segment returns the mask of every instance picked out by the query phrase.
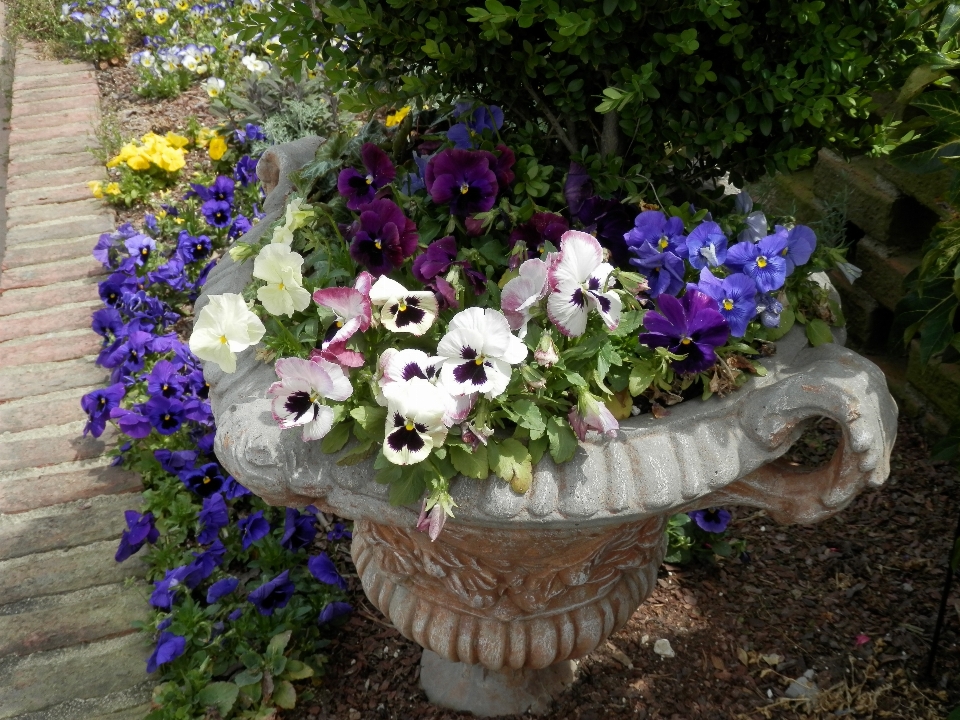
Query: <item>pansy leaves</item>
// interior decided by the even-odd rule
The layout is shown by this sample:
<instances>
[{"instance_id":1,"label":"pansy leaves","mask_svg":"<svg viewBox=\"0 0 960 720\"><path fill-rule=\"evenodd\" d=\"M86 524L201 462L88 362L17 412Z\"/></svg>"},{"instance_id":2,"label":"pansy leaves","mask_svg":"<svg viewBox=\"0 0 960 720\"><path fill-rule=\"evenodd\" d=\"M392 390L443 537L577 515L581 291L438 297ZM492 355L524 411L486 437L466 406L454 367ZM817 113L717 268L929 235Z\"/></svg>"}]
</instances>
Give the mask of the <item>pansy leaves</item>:
<instances>
[{"instance_id":1,"label":"pansy leaves","mask_svg":"<svg viewBox=\"0 0 960 720\"><path fill-rule=\"evenodd\" d=\"M529 430L530 438L535 439L542 437L546 428L540 409L534 402L528 399L520 399L513 402L508 410L517 424Z\"/></svg>"},{"instance_id":2,"label":"pansy leaves","mask_svg":"<svg viewBox=\"0 0 960 720\"><path fill-rule=\"evenodd\" d=\"M239 692L239 688L237 684L233 682L213 682L204 687L198 694L198 700L201 705L205 707L216 707L221 716L226 716L231 710L238 697Z\"/></svg>"},{"instance_id":3,"label":"pansy leaves","mask_svg":"<svg viewBox=\"0 0 960 720\"><path fill-rule=\"evenodd\" d=\"M806 334L810 344L814 347L827 343L832 342L833 338L830 326L824 321L818 318L809 320L806 324Z\"/></svg>"},{"instance_id":4,"label":"pansy leaves","mask_svg":"<svg viewBox=\"0 0 960 720\"><path fill-rule=\"evenodd\" d=\"M480 444L476 449L472 450L460 445L451 444L448 446L450 459L455 469L465 476L480 480L486 479L490 473L487 446Z\"/></svg>"},{"instance_id":5,"label":"pansy leaves","mask_svg":"<svg viewBox=\"0 0 960 720\"><path fill-rule=\"evenodd\" d=\"M350 437L352 423L340 422L333 427L321 441L321 450L328 454L338 452L346 444Z\"/></svg>"},{"instance_id":6,"label":"pansy leaves","mask_svg":"<svg viewBox=\"0 0 960 720\"><path fill-rule=\"evenodd\" d=\"M560 464L573 458L578 446L578 440L572 429L565 420L555 416L550 418L547 424L547 435L549 442L551 456L555 463Z\"/></svg>"},{"instance_id":7,"label":"pansy leaves","mask_svg":"<svg viewBox=\"0 0 960 720\"><path fill-rule=\"evenodd\" d=\"M650 386L654 381L656 377L656 370L654 366L650 361L643 358L634 360L632 369L629 378L629 391L631 395L638 396Z\"/></svg>"},{"instance_id":8,"label":"pansy leaves","mask_svg":"<svg viewBox=\"0 0 960 720\"><path fill-rule=\"evenodd\" d=\"M524 494L529 490L532 483L533 472L531 455L527 448L517 440L509 438L498 442L491 441L488 445L488 458L491 469L500 478L509 483L515 493Z\"/></svg>"},{"instance_id":9,"label":"pansy leaves","mask_svg":"<svg viewBox=\"0 0 960 720\"><path fill-rule=\"evenodd\" d=\"M382 428L386 419L387 410L385 407L365 405L351 409L350 414L365 431L369 432L373 432Z\"/></svg>"}]
</instances>

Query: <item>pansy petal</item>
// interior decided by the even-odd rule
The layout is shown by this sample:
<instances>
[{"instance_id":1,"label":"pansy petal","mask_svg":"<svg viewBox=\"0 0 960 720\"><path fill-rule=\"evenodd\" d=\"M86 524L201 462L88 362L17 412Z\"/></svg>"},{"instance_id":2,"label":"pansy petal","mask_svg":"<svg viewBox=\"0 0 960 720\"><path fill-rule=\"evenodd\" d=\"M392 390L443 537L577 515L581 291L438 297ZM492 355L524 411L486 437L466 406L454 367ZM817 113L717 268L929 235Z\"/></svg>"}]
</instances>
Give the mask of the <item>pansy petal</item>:
<instances>
[{"instance_id":1,"label":"pansy petal","mask_svg":"<svg viewBox=\"0 0 960 720\"><path fill-rule=\"evenodd\" d=\"M313 441L322 439L329 432L333 425L334 417L334 413L333 409L327 406L318 406L316 414L312 421L304 425L301 438L305 441Z\"/></svg>"},{"instance_id":2,"label":"pansy petal","mask_svg":"<svg viewBox=\"0 0 960 720\"><path fill-rule=\"evenodd\" d=\"M561 256L560 265L566 270L580 283L585 282L595 268L602 263L602 248L598 240L589 234L578 231L572 230L564 233L561 237Z\"/></svg>"}]
</instances>

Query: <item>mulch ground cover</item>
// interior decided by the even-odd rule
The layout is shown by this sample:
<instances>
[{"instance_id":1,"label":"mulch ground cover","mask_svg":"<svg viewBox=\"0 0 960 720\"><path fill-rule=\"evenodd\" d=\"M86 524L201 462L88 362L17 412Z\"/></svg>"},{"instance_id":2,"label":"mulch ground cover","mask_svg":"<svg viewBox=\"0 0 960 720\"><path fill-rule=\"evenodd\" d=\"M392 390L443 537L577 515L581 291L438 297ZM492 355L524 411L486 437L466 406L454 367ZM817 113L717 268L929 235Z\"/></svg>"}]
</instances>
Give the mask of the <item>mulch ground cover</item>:
<instances>
[{"instance_id":1,"label":"mulch ground cover","mask_svg":"<svg viewBox=\"0 0 960 720\"><path fill-rule=\"evenodd\" d=\"M960 581L952 592L934 678L922 677L944 576L947 553L960 509L960 483L953 467L930 461L927 445L909 421L901 420L890 480L881 488L864 492L840 515L812 527L775 525L764 513L738 507L728 533L747 542L748 553L741 558L681 567L662 566L657 588L622 630L580 663L577 682L557 700L546 718L585 720L612 718L724 720L730 718L864 718L939 719L960 702ZM301 695L313 697L284 715L285 720L454 719L472 716L433 707L419 688L420 647L404 638L366 601L345 549L340 563L347 571L356 611L343 627L330 632L325 674L300 686ZM124 67L110 67L98 73L105 109L117 119L124 139L182 128L190 114L209 126L215 124L202 91L195 88L173 100L146 100L133 93L133 71ZM807 432L788 455L793 462L811 467L828 460L836 444L836 425L824 421ZM807 673L820 691L813 700L785 698L791 681ZM661 657L652 650L656 639L668 639L676 657ZM142 208L120 212L121 220L139 220Z\"/></svg>"}]
</instances>

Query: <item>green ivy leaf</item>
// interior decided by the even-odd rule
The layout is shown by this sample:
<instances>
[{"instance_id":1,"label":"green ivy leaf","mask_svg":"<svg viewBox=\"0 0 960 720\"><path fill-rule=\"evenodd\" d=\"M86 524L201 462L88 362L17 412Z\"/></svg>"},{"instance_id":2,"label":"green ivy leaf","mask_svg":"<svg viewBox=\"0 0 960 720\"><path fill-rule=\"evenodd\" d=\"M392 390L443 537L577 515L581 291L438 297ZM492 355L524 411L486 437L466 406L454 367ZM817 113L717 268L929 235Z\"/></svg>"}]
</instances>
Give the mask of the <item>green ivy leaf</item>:
<instances>
[{"instance_id":1,"label":"green ivy leaf","mask_svg":"<svg viewBox=\"0 0 960 720\"><path fill-rule=\"evenodd\" d=\"M499 442L490 441L488 445L488 455L490 466L497 476L510 484L513 491L519 494L524 494L529 490L532 483L532 458L527 448L512 437Z\"/></svg>"},{"instance_id":2,"label":"green ivy leaf","mask_svg":"<svg viewBox=\"0 0 960 720\"><path fill-rule=\"evenodd\" d=\"M230 682L214 682L209 684L199 692L197 697L200 704L206 707L212 706L217 708L221 716L226 716L231 710L238 697L239 692L239 688L237 684Z\"/></svg>"},{"instance_id":3,"label":"green ivy leaf","mask_svg":"<svg viewBox=\"0 0 960 720\"><path fill-rule=\"evenodd\" d=\"M487 447L481 444L472 452L461 446L450 444L449 449L450 459L457 471L465 476L481 480L487 479L490 473L488 462L488 456Z\"/></svg>"}]
</instances>

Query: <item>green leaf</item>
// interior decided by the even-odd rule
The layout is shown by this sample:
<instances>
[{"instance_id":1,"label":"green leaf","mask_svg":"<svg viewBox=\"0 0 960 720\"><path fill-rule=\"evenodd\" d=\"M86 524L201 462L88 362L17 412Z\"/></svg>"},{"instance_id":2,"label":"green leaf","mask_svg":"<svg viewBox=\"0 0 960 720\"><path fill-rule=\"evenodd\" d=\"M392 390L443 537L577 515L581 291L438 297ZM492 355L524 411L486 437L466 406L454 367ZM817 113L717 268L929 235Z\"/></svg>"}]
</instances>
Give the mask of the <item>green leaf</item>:
<instances>
[{"instance_id":1,"label":"green leaf","mask_svg":"<svg viewBox=\"0 0 960 720\"><path fill-rule=\"evenodd\" d=\"M238 697L239 692L239 688L237 684L230 682L214 682L209 684L199 692L197 697L200 704L206 707L215 706L219 712L221 716L226 716L231 710Z\"/></svg>"},{"instance_id":2,"label":"green leaf","mask_svg":"<svg viewBox=\"0 0 960 720\"><path fill-rule=\"evenodd\" d=\"M342 421L331 429L321 442L321 450L328 454L338 452L346 443L350 437L352 427L352 423Z\"/></svg>"},{"instance_id":3,"label":"green leaf","mask_svg":"<svg viewBox=\"0 0 960 720\"><path fill-rule=\"evenodd\" d=\"M632 396L638 396L652 384L656 377L656 373L652 363L646 360L640 359L635 360L629 378L629 391Z\"/></svg>"},{"instance_id":4,"label":"green leaf","mask_svg":"<svg viewBox=\"0 0 960 720\"><path fill-rule=\"evenodd\" d=\"M276 684L272 698L273 703L278 707L285 709L293 709L296 705L297 694L292 684L286 680L282 680Z\"/></svg>"},{"instance_id":5,"label":"green leaf","mask_svg":"<svg viewBox=\"0 0 960 720\"><path fill-rule=\"evenodd\" d=\"M369 458L374 452L377 446L375 441L371 439L361 443L337 460L337 466L350 466L355 465Z\"/></svg>"},{"instance_id":6,"label":"green leaf","mask_svg":"<svg viewBox=\"0 0 960 720\"><path fill-rule=\"evenodd\" d=\"M282 655L284 650L288 644L292 634L292 631L286 631L273 636L269 642L266 651L266 657L276 657Z\"/></svg>"},{"instance_id":7,"label":"green leaf","mask_svg":"<svg viewBox=\"0 0 960 720\"><path fill-rule=\"evenodd\" d=\"M351 410L350 414L360 425L366 431L371 432L378 429L382 429L385 423L387 412L385 407L364 405Z\"/></svg>"},{"instance_id":8,"label":"green leaf","mask_svg":"<svg viewBox=\"0 0 960 720\"><path fill-rule=\"evenodd\" d=\"M829 325L824 321L818 318L808 320L806 327L806 334L809 342L814 347L833 341L833 336Z\"/></svg>"},{"instance_id":9,"label":"green leaf","mask_svg":"<svg viewBox=\"0 0 960 720\"><path fill-rule=\"evenodd\" d=\"M247 669L252 669L259 668L262 663L262 659L258 654L251 651L246 651L240 657L241 661Z\"/></svg>"},{"instance_id":10,"label":"green leaf","mask_svg":"<svg viewBox=\"0 0 960 720\"><path fill-rule=\"evenodd\" d=\"M263 676L262 672L258 670L243 670L234 677L233 682L239 687L245 687L259 683Z\"/></svg>"},{"instance_id":11,"label":"green leaf","mask_svg":"<svg viewBox=\"0 0 960 720\"><path fill-rule=\"evenodd\" d=\"M542 437L529 441L528 446L531 456L531 460L534 467L538 464L549 446L549 442L548 437L545 435Z\"/></svg>"},{"instance_id":12,"label":"green leaf","mask_svg":"<svg viewBox=\"0 0 960 720\"><path fill-rule=\"evenodd\" d=\"M449 445L450 459L457 471L465 476L481 480L485 479L490 475L487 447L481 444L472 452L460 446L454 445Z\"/></svg>"},{"instance_id":13,"label":"green leaf","mask_svg":"<svg viewBox=\"0 0 960 720\"><path fill-rule=\"evenodd\" d=\"M411 504L417 502L423 494L426 487L423 477L423 470L415 466L406 466L402 468L397 466L400 471L398 478L390 483L390 489L389 498L392 505L399 506Z\"/></svg>"},{"instance_id":14,"label":"green leaf","mask_svg":"<svg viewBox=\"0 0 960 720\"><path fill-rule=\"evenodd\" d=\"M568 461L573 458L579 445L577 437L566 420L553 416L547 423L547 435L550 445L550 454L555 463L559 464Z\"/></svg>"},{"instance_id":15,"label":"green leaf","mask_svg":"<svg viewBox=\"0 0 960 720\"><path fill-rule=\"evenodd\" d=\"M511 410L519 416L518 424L526 428L530 431L530 438L535 439L542 437L546 428L540 409L535 403L528 399L522 399L515 401L512 405Z\"/></svg>"},{"instance_id":16,"label":"green leaf","mask_svg":"<svg viewBox=\"0 0 960 720\"><path fill-rule=\"evenodd\" d=\"M951 298L952 301L944 302L926 317L920 328L920 361L922 365L926 365L934 355L943 351L950 343L954 336L953 321L957 305L956 301Z\"/></svg>"},{"instance_id":17,"label":"green leaf","mask_svg":"<svg viewBox=\"0 0 960 720\"><path fill-rule=\"evenodd\" d=\"M488 457L491 468L497 476L509 483L514 491L519 494L524 494L529 490L532 483L532 458L527 448L520 442L512 438L496 442L491 439L488 445Z\"/></svg>"},{"instance_id":18,"label":"green leaf","mask_svg":"<svg viewBox=\"0 0 960 720\"><path fill-rule=\"evenodd\" d=\"M952 3L945 8L938 32L937 44L942 45L955 34L960 24L960 5Z\"/></svg>"},{"instance_id":19,"label":"green leaf","mask_svg":"<svg viewBox=\"0 0 960 720\"><path fill-rule=\"evenodd\" d=\"M314 671L312 667L301 661L290 659L287 663L284 673L284 678L292 680L298 680L308 678L314 676Z\"/></svg>"}]
</instances>

